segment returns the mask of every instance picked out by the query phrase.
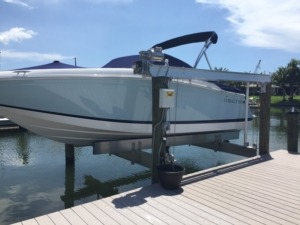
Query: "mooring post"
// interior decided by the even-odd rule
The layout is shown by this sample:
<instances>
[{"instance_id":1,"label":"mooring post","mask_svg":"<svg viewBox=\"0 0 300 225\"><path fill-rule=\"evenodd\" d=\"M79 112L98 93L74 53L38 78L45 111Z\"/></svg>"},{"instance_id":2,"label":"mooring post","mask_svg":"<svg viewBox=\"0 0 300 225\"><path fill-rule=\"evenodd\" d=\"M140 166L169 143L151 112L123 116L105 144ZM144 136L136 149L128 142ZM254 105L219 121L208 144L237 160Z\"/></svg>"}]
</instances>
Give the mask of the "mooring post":
<instances>
[{"instance_id":1,"label":"mooring post","mask_svg":"<svg viewBox=\"0 0 300 225\"><path fill-rule=\"evenodd\" d=\"M289 153L299 153L298 150L298 116L299 112L293 107L288 111L287 116L287 148Z\"/></svg>"},{"instance_id":2,"label":"mooring post","mask_svg":"<svg viewBox=\"0 0 300 225\"><path fill-rule=\"evenodd\" d=\"M268 154L269 154L269 140L270 120L270 110L271 90L271 83L267 83L265 87L265 90L262 90L260 94L260 112L259 139L259 155Z\"/></svg>"},{"instance_id":3,"label":"mooring post","mask_svg":"<svg viewBox=\"0 0 300 225\"><path fill-rule=\"evenodd\" d=\"M74 145L70 144L65 144L65 158L66 166L73 166L75 163Z\"/></svg>"},{"instance_id":4,"label":"mooring post","mask_svg":"<svg viewBox=\"0 0 300 225\"><path fill-rule=\"evenodd\" d=\"M163 143L163 127L162 127L165 121L165 117L164 110L163 108L159 108L159 90L162 88L168 88L168 82L170 78L166 77L152 77L152 166L151 170L152 174L152 183L157 183L158 181L158 168L160 158L164 151L162 151L165 147Z\"/></svg>"}]
</instances>

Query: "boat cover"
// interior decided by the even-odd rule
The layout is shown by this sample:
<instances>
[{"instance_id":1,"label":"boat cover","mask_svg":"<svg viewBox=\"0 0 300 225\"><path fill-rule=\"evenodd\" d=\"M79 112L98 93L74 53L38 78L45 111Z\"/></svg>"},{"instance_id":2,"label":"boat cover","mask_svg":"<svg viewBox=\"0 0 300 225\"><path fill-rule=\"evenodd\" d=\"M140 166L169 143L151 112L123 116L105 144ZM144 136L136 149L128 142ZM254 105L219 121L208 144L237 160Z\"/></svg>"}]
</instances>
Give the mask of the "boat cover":
<instances>
[{"instance_id":1,"label":"boat cover","mask_svg":"<svg viewBox=\"0 0 300 225\"><path fill-rule=\"evenodd\" d=\"M141 61L141 59L140 55L132 55L130 56L120 57L112 60L102 67L105 68L132 68L132 67L137 61ZM191 68L191 66L183 61L170 55L166 54L164 54L166 59L170 60L169 61L169 64L170 66L183 67ZM153 62L153 64L162 64L158 62L157 62Z\"/></svg>"},{"instance_id":2,"label":"boat cover","mask_svg":"<svg viewBox=\"0 0 300 225\"><path fill-rule=\"evenodd\" d=\"M81 67L80 67L68 64L62 63L59 61L56 60L51 63L40 65L31 67L21 68L16 70L24 70L41 69L56 69L73 68L83 68Z\"/></svg>"},{"instance_id":3,"label":"boat cover","mask_svg":"<svg viewBox=\"0 0 300 225\"><path fill-rule=\"evenodd\" d=\"M138 55L132 55L130 56L120 57L112 60L102 67L105 68L132 68L132 67L135 63L136 62L141 60L140 56ZM165 54L165 58L169 59L169 64L170 66L183 67L192 68L190 65L179 59L167 54ZM243 93L240 89L230 86L222 84L222 83L214 81L213 83L220 87L221 89L232 92L239 93ZM156 64L160 64L157 62L152 62L152 63Z\"/></svg>"}]
</instances>

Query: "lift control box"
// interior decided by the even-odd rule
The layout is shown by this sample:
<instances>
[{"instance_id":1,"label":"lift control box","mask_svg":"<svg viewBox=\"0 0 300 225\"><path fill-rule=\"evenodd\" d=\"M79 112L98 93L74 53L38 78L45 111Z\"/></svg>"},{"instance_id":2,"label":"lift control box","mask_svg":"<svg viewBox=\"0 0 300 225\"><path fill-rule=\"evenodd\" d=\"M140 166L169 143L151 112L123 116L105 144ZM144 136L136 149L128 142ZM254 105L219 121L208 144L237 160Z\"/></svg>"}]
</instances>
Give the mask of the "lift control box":
<instances>
[{"instance_id":1,"label":"lift control box","mask_svg":"<svg viewBox=\"0 0 300 225\"><path fill-rule=\"evenodd\" d=\"M160 89L159 96L159 108L173 108L175 105L175 90L173 89Z\"/></svg>"}]
</instances>

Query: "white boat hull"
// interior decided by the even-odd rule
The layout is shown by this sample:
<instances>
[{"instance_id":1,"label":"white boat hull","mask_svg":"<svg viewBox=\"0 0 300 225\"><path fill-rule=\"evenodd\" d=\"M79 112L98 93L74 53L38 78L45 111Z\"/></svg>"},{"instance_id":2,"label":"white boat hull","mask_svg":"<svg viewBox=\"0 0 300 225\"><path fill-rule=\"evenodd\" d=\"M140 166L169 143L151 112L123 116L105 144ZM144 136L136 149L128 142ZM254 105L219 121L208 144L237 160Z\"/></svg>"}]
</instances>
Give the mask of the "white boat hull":
<instances>
[{"instance_id":1,"label":"white boat hull","mask_svg":"<svg viewBox=\"0 0 300 225\"><path fill-rule=\"evenodd\" d=\"M40 135L56 141L70 144L74 144L78 146L92 145L95 141L113 140L150 137L152 134L152 124L139 124L129 123L111 122L96 120L83 119L65 116L55 115L47 113L34 112L25 110L5 107L0 107L0 111L8 114L19 125L31 131ZM172 131L176 130L177 134L197 133L202 132L204 133L209 132L229 130L239 130L243 128L244 122L224 122L222 123L210 123L206 124L200 123L171 125L170 130Z\"/></svg>"},{"instance_id":2,"label":"white boat hull","mask_svg":"<svg viewBox=\"0 0 300 225\"><path fill-rule=\"evenodd\" d=\"M8 73L0 73L0 114L8 118L17 124L31 131L59 142L78 145L91 145L98 141L150 137L152 133L152 98L151 79L133 74L132 69L65 69L63 70L33 70L23 75ZM176 107L167 113L167 120L171 122L169 134L180 134L234 130L244 129L245 106L244 95L226 91L211 83L202 81L173 81L169 86L175 90L177 95Z\"/></svg>"}]
</instances>

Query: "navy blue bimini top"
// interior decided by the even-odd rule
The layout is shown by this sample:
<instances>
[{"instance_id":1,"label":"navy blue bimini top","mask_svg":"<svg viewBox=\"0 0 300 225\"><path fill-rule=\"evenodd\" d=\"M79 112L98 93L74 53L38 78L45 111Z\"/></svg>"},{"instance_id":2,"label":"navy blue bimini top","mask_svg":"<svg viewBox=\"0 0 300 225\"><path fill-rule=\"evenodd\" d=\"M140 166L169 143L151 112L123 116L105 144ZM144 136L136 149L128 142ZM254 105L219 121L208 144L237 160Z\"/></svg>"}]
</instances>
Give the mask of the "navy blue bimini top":
<instances>
[{"instance_id":1,"label":"navy blue bimini top","mask_svg":"<svg viewBox=\"0 0 300 225\"><path fill-rule=\"evenodd\" d=\"M140 56L138 55L132 55L130 56L120 57L112 60L102 67L105 68L132 68L132 67L135 63L136 62L141 60ZM169 65L172 66L181 67L192 68L190 65L179 59L167 54L165 54L165 59L166 57L169 61ZM215 81L211 83L213 83L220 87L221 89L232 92L239 93L243 93L240 89L220 83L220 82ZM154 64L158 64L160 63L154 62Z\"/></svg>"},{"instance_id":2,"label":"navy blue bimini top","mask_svg":"<svg viewBox=\"0 0 300 225\"><path fill-rule=\"evenodd\" d=\"M131 56L126 56L117 58L112 60L102 67L105 68L132 68L132 67L135 63L136 62L141 60L141 57L138 55L129 55ZM169 65L171 66L182 67L186 67L191 68L191 66L183 61L170 55L166 54L164 54L166 59L170 60L169 61ZM152 63L157 64L159 64L160 63L154 62Z\"/></svg>"}]
</instances>

